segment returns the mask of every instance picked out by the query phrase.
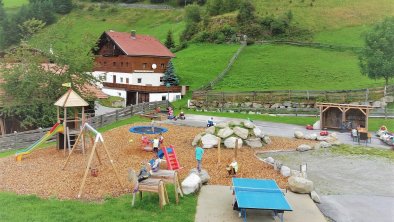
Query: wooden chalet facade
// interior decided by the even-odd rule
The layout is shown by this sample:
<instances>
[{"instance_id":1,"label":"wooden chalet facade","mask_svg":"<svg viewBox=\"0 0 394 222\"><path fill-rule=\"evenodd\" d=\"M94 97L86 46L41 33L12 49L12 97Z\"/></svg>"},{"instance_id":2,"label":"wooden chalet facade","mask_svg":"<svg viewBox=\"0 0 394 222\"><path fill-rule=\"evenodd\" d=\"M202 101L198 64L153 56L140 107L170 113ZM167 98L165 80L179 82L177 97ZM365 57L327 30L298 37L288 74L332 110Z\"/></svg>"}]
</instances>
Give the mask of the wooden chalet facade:
<instances>
[{"instance_id":1,"label":"wooden chalet facade","mask_svg":"<svg viewBox=\"0 0 394 222\"><path fill-rule=\"evenodd\" d=\"M172 53L163 45L159 41L152 37L144 35L137 35L133 31L129 33L123 32L107 31L102 34L98 42L98 48L94 50L95 58L95 63L93 73L94 76L100 79L100 85L103 92L109 95L121 97L125 99L125 105L130 105L145 102L149 102L165 100L174 101L180 98L186 87L165 87L163 78L168 62L176 56Z\"/></svg>"}]
</instances>

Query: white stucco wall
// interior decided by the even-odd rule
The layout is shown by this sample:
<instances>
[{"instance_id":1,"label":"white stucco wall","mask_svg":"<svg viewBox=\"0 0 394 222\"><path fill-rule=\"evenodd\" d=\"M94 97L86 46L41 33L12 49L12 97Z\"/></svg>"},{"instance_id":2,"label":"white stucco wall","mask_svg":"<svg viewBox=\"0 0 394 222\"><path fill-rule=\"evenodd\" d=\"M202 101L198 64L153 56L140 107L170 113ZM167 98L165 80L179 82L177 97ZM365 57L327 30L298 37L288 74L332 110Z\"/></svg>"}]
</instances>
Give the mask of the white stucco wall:
<instances>
[{"instance_id":1,"label":"white stucco wall","mask_svg":"<svg viewBox=\"0 0 394 222\"><path fill-rule=\"evenodd\" d=\"M106 87L102 88L102 91L106 94L107 94L111 96L115 96L122 97L124 100L124 106L126 106L126 102L127 92L125 90L119 89L104 88Z\"/></svg>"},{"instance_id":2,"label":"white stucco wall","mask_svg":"<svg viewBox=\"0 0 394 222\"><path fill-rule=\"evenodd\" d=\"M164 84L160 82L160 78L165 75L162 73L138 73L140 72L132 73L111 72L95 71L94 73L93 71L93 76L97 78L102 79L103 82L113 83L113 76L116 76L116 83L125 84L126 84L126 78L130 79L128 84L133 85L146 85L159 86ZM138 79L141 79L141 83L138 83Z\"/></svg>"},{"instance_id":3,"label":"white stucco wall","mask_svg":"<svg viewBox=\"0 0 394 222\"><path fill-rule=\"evenodd\" d=\"M162 98L164 95L167 100L168 93L150 93L149 96L149 101L152 102L158 101L162 101ZM177 99L177 95L179 100L181 98L181 94L180 92L178 93L169 93L170 102L176 101Z\"/></svg>"}]
</instances>

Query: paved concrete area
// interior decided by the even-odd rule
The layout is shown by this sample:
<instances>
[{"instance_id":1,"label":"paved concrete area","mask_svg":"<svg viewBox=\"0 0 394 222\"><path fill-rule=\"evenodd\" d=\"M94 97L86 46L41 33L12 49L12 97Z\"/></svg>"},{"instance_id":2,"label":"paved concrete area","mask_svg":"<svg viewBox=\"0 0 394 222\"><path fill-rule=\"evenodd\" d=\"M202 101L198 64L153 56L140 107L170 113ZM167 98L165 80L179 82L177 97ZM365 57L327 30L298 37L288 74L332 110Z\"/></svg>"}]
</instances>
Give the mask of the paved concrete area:
<instances>
[{"instance_id":1,"label":"paved concrete area","mask_svg":"<svg viewBox=\"0 0 394 222\"><path fill-rule=\"evenodd\" d=\"M390 222L394 221L394 198L390 197L378 196L347 195L346 195L332 195L321 197L322 203L318 205L320 209L324 212L326 216L340 222L369 222L373 221L386 222Z\"/></svg>"},{"instance_id":2,"label":"paved concrete area","mask_svg":"<svg viewBox=\"0 0 394 222\"><path fill-rule=\"evenodd\" d=\"M241 222L242 220L238 215L238 211L234 211L232 208L233 198L232 192L228 186L207 185L202 187L199 195L195 220L197 222ZM291 192L286 192L286 197L293 209L293 212L284 212L284 221L289 222L324 222L326 221L323 215L308 195L295 194ZM265 222L280 221L278 217L273 218L271 211L253 210L247 210L247 222Z\"/></svg>"},{"instance_id":3,"label":"paved concrete area","mask_svg":"<svg viewBox=\"0 0 394 222\"><path fill-rule=\"evenodd\" d=\"M320 133L320 130L308 130L303 126L281 123L277 123L261 121L253 121L255 125L262 129L267 135L274 136L288 137L293 138L294 136L294 131L298 130L299 131L310 134L313 133ZM185 125L199 127L206 127L207 121L210 117L201 115L187 114L186 120L179 120L175 121L171 120L166 120L163 122L178 125ZM350 136L350 132L345 133L341 133L336 131L329 131L336 133L340 141L345 144L358 145L358 143L353 141ZM368 146L386 149L391 149L391 147L387 145L380 141L377 137L373 137L371 143L368 143ZM235 118L217 117L213 117L215 123L225 122L237 119ZM374 131L370 133L374 135ZM240 118L236 120L241 120Z\"/></svg>"}]
</instances>

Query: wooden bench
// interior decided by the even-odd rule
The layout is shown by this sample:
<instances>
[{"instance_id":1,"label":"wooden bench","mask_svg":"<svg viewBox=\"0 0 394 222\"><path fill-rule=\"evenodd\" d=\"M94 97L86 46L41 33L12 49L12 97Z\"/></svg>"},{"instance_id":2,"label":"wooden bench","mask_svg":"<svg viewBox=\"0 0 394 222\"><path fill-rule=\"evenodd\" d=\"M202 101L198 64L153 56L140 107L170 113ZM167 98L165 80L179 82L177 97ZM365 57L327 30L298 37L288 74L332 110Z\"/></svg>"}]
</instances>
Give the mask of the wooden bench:
<instances>
[{"instance_id":1,"label":"wooden bench","mask_svg":"<svg viewBox=\"0 0 394 222\"><path fill-rule=\"evenodd\" d=\"M174 185L176 202L178 205L179 199L179 194L182 198L183 196L183 191L179 181L178 174L176 171L172 170L160 170L157 172L155 172L151 174L151 178L161 179L162 181L166 183L172 184Z\"/></svg>"},{"instance_id":2,"label":"wooden bench","mask_svg":"<svg viewBox=\"0 0 394 222\"><path fill-rule=\"evenodd\" d=\"M142 201L142 194L143 192L147 192L158 193L159 197L159 204L161 209L167 204L169 203L168 195L166 190L165 183L160 179L153 178L149 178L138 183L138 190L140 194L140 198ZM132 206L134 206L135 198L135 194L137 193L133 192Z\"/></svg>"}]
</instances>

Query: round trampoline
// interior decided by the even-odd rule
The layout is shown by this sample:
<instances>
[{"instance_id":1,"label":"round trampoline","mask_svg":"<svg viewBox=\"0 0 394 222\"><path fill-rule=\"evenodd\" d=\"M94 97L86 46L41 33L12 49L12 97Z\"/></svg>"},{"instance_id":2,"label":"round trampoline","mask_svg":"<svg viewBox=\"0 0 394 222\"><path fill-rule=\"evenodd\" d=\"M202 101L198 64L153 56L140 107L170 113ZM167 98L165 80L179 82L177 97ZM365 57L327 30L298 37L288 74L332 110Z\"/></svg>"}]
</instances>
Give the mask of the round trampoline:
<instances>
[{"instance_id":1,"label":"round trampoline","mask_svg":"<svg viewBox=\"0 0 394 222\"><path fill-rule=\"evenodd\" d=\"M136 127L131 127L129 130L130 132L140 134L157 134L164 133L168 131L168 129L163 127L159 127L143 126L134 126Z\"/></svg>"}]
</instances>

